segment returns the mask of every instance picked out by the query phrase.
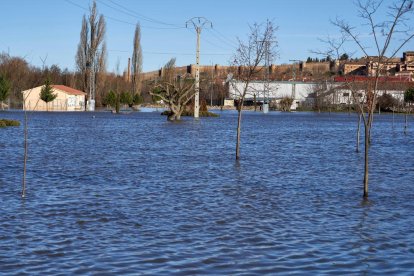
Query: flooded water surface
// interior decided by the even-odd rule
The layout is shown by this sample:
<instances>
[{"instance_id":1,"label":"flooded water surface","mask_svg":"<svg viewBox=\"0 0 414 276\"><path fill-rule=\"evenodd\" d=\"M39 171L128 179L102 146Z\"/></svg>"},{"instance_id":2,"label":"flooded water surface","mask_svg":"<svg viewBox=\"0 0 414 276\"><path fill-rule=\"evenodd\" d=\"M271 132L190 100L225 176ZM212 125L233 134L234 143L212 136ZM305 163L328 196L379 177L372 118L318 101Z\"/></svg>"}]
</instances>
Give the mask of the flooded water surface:
<instances>
[{"instance_id":1,"label":"flooded water surface","mask_svg":"<svg viewBox=\"0 0 414 276\"><path fill-rule=\"evenodd\" d=\"M403 116L382 115L375 117L370 158L370 201L362 201L363 153L355 151L357 115L304 113L243 113L241 161L235 162L235 146L237 113L224 111L219 118L185 119L179 123L170 123L156 112L141 112L124 115L105 113L29 113L29 153L27 167L27 199L20 199L23 165L23 127L0 129L0 274L114 274L143 274L160 275L183 274L239 275L287 273L368 274L414 274L414 127L403 135ZM0 117L23 120L23 112L0 112Z\"/></svg>"}]
</instances>

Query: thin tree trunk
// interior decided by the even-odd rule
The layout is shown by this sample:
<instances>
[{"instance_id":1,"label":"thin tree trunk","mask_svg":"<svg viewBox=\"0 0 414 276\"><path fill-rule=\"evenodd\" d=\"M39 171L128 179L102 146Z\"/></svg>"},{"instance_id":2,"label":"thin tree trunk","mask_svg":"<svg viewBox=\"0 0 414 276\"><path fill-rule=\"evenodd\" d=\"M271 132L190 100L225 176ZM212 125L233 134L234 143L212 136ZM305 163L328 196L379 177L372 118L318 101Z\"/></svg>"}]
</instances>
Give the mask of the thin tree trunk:
<instances>
[{"instance_id":1,"label":"thin tree trunk","mask_svg":"<svg viewBox=\"0 0 414 276\"><path fill-rule=\"evenodd\" d=\"M370 120L366 123L364 123L365 131L365 149L364 160L365 158L364 167L364 189L363 196L364 198L368 198L368 190L369 170L369 166L368 168L369 160L369 154L370 134Z\"/></svg>"},{"instance_id":2,"label":"thin tree trunk","mask_svg":"<svg viewBox=\"0 0 414 276\"><path fill-rule=\"evenodd\" d=\"M23 198L25 198L26 194L26 172L27 164L28 146L28 137L27 114L25 110L24 115L24 161L22 185L22 189L21 196Z\"/></svg>"},{"instance_id":3,"label":"thin tree trunk","mask_svg":"<svg viewBox=\"0 0 414 276\"><path fill-rule=\"evenodd\" d=\"M359 152L360 138L360 128L361 124L362 114L359 114L358 124L357 133L357 137L356 150L357 154Z\"/></svg>"},{"instance_id":4,"label":"thin tree trunk","mask_svg":"<svg viewBox=\"0 0 414 276\"><path fill-rule=\"evenodd\" d=\"M241 120L242 106L239 106L238 111L238 116L237 133L236 150L236 160L239 160L240 158L240 143L241 125Z\"/></svg>"},{"instance_id":5,"label":"thin tree trunk","mask_svg":"<svg viewBox=\"0 0 414 276\"><path fill-rule=\"evenodd\" d=\"M405 121L404 130L404 134L407 134L408 124L408 114L406 111L405 116Z\"/></svg>"},{"instance_id":6,"label":"thin tree trunk","mask_svg":"<svg viewBox=\"0 0 414 276\"><path fill-rule=\"evenodd\" d=\"M257 111L257 107L256 94L254 94L254 111L256 112Z\"/></svg>"},{"instance_id":7,"label":"thin tree trunk","mask_svg":"<svg viewBox=\"0 0 414 276\"><path fill-rule=\"evenodd\" d=\"M371 133L374 117L374 109L373 111L368 113L369 123L369 132L368 139L369 137L368 143L369 141L369 146L370 146L372 142L371 137Z\"/></svg>"}]
</instances>

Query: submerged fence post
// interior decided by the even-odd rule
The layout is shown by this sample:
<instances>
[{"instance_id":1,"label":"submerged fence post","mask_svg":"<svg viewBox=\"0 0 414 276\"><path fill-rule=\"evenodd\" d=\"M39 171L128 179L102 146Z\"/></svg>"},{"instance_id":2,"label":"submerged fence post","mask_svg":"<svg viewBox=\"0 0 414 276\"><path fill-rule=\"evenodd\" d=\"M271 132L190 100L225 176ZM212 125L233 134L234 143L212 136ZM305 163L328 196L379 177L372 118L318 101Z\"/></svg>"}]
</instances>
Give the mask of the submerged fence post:
<instances>
[{"instance_id":1,"label":"submerged fence post","mask_svg":"<svg viewBox=\"0 0 414 276\"><path fill-rule=\"evenodd\" d=\"M24 116L24 162L23 173L22 186L21 197L24 198L25 198L26 194L26 173L27 161L28 143L28 138L27 119L27 114L25 109Z\"/></svg>"}]
</instances>

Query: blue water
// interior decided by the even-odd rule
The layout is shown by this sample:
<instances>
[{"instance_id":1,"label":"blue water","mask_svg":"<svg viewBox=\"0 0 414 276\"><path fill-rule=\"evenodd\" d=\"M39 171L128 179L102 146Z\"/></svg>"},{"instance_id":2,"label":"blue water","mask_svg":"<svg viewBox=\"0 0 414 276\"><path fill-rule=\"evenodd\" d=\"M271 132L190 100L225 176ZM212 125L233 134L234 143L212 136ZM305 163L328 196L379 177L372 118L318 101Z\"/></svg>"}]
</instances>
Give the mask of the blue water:
<instances>
[{"instance_id":1,"label":"blue water","mask_svg":"<svg viewBox=\"0 0 414 276\"><path fill-rule=\"evenodd\" d=\"M412 121L407 135L403 134L403 116L396 116L394 122L391 115L376 115L370 152L370 201L362 201L363 152L355 152L357 115L304 113L243 113L241 161L235 162L236 112L226 111L218 118L202 118L199 122L187 117L180 123L171 123L155 112L116 115L102 112L90 113L29 113L29 151L27 167L27 199L20 199L23 164L23 127L0 129L0 274L36 274L45 275L68 274L142 274L161 275L182 274L241 275L287 273L310 274L414 274L414 125ZM23 112L0 112L0 118L23 119Z\"/></svg>"}]
</instances>

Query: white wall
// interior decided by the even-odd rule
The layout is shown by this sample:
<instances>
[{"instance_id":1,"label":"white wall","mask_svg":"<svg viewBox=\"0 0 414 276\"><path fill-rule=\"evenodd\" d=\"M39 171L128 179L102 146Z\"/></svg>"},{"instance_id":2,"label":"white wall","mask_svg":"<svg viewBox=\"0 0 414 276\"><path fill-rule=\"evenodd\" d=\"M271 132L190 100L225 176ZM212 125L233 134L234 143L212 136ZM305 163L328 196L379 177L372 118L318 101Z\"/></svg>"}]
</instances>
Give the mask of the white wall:
<instances>
[{"instance_id":1,"label":"white wall","mask_svg":"<svg viewBox=\"0 0 414 276\"><path fill-rule=\"evenodd\" d=\"M85 97L84 95L70 95L65 92L55 88L53 89L53 93L57 95L56 99L52 101L47 104L40 99L40 93L43 86L39 86L32 89L26 90L22 92L25 100L24 110L35 111L84 111ZM69 99L72 104L73 105L69 105Z\"/></svg>"},{"instance_id":2,"label":"white wall","mask_svg":"<svg viewBox=\"0 0 414 276\"><path fill-rule=\"evenodd\" d=\"M292 105L292 109L296 109L298 103L303 102L308 99L309 95L317 90L321 92L332 89L334 92L334 88L343 85L343 83L327 83L322 86L322 83L310 82L275 81L269 83L269 93L266 95L266 99L277 101L285 97L292 97L294 100ZM263 101L265 86L265 81L255 81L250 84L248 88L245 100L252 100L256 93L256 100L259 102ZM346 89L337 89L334 93L329 95L329 97L333 98L332 104L344 104L353 103L353 101L350 90ZM232 80L229 86L229 98L235 100L239 98L243 90L244 83L236 80ZM403 102L404 95L404 91L394 90L378 91L378 95L380 96L385 93L388 93L398 100ZM347 93L350 96L346 96Z\"/></svg>"},{"instance_id":3,"label":"white wall","mask_svg":"<svg viewBox=\"0 0 414 276\"><path fill-rule=\"evenodd\" d=\"M302 82L280 81L274 82L269 82L269 92L270 93L266 94L266 98L273 99L280 99L284 97L293 97L295 101L304 101L309 94L312 93L318 84L310 82ZM255 94L258 101L262 101L264 96L265 82L259 81L250 83L245 99L249 100L253 99ZM229 94L231 99L238 99L243 88L244 82L232 81L229 87Z\"/></svg>"}]
</instances>

